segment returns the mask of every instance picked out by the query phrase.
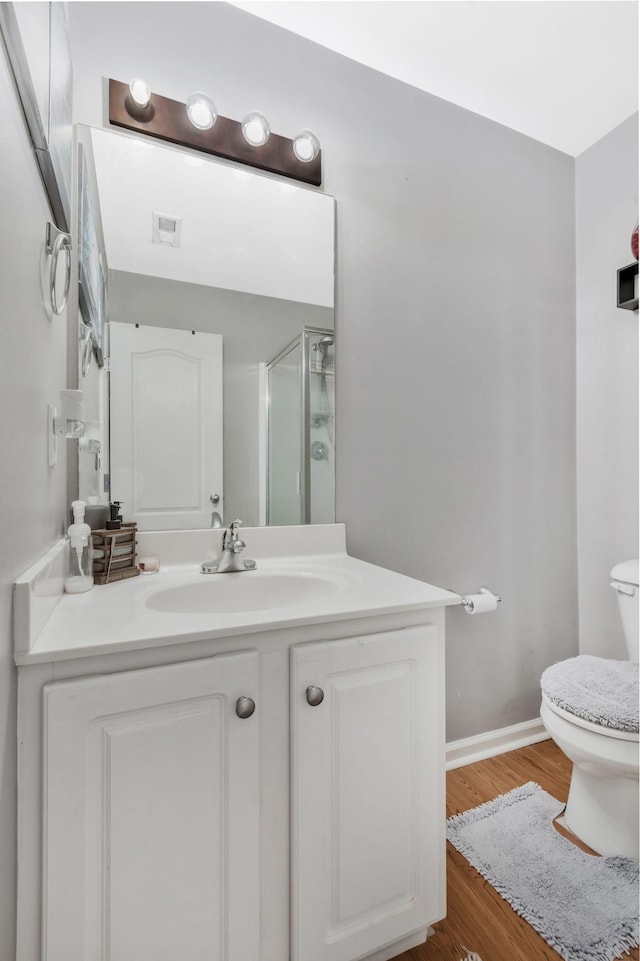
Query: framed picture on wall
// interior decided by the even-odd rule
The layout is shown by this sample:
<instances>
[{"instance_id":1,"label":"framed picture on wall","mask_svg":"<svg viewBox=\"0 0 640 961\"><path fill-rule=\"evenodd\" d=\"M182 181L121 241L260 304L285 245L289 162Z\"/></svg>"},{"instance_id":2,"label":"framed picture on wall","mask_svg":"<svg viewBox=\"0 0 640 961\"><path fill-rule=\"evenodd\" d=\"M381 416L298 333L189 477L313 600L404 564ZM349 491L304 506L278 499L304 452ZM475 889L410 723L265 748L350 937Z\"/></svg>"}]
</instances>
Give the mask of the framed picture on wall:
<instances>
[{"instance_id":1,"label":"framed picture on wall","mask_svg":"<svg viewBox=\"0 0 640 961\"><path fill-rule=\"evenodd\" d=\"M78 145L78 195L78 260L79 306L84 324L91 332L94 354L99 367L104 365L103 356L106 292L105 272L100 250L94 207L94 200L83 145Z\"/></svg>"}]
</instances>

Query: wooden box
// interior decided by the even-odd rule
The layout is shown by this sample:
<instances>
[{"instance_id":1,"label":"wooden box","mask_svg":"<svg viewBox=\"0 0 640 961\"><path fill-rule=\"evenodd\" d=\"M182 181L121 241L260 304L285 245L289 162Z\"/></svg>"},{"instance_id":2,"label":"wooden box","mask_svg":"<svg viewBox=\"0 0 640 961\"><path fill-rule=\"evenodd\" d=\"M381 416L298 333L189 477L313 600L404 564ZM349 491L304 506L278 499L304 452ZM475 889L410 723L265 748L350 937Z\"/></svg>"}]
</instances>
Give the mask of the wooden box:
<instances>
[{"instance_id":1,"label":"wooden box","mask_svg":"<svg viewBox=\"0 0 640 961\"><path fill-rule=\"evenodd\" d=\"M107 584L131 577L138 576L140 572L136 564L137 524L123 524L119 530L96 530L92 532L93 550L92 570L95 584Z\"/></svg>"}]
</instances>

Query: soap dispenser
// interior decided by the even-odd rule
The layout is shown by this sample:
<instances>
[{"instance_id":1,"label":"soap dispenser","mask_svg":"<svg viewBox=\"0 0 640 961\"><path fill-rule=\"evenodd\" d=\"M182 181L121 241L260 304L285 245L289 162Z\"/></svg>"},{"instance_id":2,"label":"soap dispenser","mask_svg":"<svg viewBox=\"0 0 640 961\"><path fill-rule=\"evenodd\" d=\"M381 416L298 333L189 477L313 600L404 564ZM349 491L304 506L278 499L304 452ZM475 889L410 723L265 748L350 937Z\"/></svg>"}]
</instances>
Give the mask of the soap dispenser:
<instances>
[{"instance_id":1,"label":"soap dispenser","mask_svg":"<svg viewBox=\"0 0 640 961\"><path fill-rule=\"evenodd\" d=\"M119 530L122 526L122 516L120 512L122 502L114 501L109 504L110 519L106 523L106 530Z\"/></svg>"},{"instance_id":2,"label":"soap dispenser","mask_svg":"<svg viewBox=\"0 0 640 961\"><path fill-rule=\"evenodd\" d=\"M68 530L68 535L70 544L68 573L63 584L66 593L80 593L88 591L93 587L92 558L92 538L90 526L84 522L85 502L75 500L72 504L73 521Z\"/></svg>"}]
</instances>

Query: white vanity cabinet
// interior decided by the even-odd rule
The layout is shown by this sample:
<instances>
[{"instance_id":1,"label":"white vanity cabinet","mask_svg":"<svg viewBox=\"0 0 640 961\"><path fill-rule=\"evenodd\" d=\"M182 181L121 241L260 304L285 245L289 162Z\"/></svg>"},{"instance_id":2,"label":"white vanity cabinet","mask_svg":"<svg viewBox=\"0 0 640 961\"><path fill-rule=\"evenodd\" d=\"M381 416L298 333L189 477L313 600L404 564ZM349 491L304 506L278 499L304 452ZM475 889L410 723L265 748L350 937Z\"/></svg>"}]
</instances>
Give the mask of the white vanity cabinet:
<instances>
[{"instance_id":1,"label":"white vanity cabinet","mask_svg":"<svg viewBox=\"0 0 640 961\"><path fill-rule=\"evenodd\" d=\"M26 629L47 614L36 568L16 588L16 621L27 625L15 639L18 668L18 882L17 961L387 961L425 940L430 926L445 916L444 607L460 602L459 596L348 557L341 548L343 529L318 527L250 530L259 565L257 572L208 581L185 564L182 549L205 558L208 531L180 532L176 549L177 569L60 599L34 642ZM298 590L307 586L306 577L326 593L286 607L236 609L238 591L262 601L274 584ZM210 590L221 608L172 613L166 598L210 598ZM168 554L164 534L146 534L146 551ZM24 594L34 603L28 619L20 606ZM272 545L273 555L260 558L260 543ZM292 561L297 542L308 552ZM50 578L51 558L41 567Z\"/></svg>"},{"instance_id":2,"label":"white vanity cabinet","mask_svg":"<svg viewBox=\"0 0 640 961\"><path fill-rule=\"evenodd\" d=\"M44 875L43 948L45 961L202 961L246 961L260 957L258 884L259 708L252 713L258 690L258 654L245 651L190 662L53 683L44 686Z\"/></svg>"},{"instance_id":3,"label":"white vanity cabinet","mask_svg":"<svg viewBox=\"0 0 640 961\"><path fill-rule=\"evenodd\" d=\"M283 961L384 961L425 940L428 926L444 916L444 656L443 609L221 638L20 668L20 780L18 961Z\"/></svg>"},{"instance_id":4,"label":"white vanity cabinet","mask_svg":"<svg viewBox=\"0 0 640 961\"><path fill-rule=\"evenodd\" d=\"M444 812L443 647L437 626L420 626L334 642L294 646L291 652L292 680L291 722L292 726L292 961L345 961L366 956L421 929L445 915L444 866Z\"/></svg>"}]
</instances>

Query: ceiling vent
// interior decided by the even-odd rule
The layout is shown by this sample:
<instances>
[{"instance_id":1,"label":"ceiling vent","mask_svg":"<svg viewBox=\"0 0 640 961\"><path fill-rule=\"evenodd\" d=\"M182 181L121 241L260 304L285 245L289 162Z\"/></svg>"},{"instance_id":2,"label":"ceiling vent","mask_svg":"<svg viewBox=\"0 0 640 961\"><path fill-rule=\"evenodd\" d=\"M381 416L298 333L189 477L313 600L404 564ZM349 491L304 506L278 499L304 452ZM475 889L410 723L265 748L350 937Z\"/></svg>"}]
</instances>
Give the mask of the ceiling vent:
<instances>
[{"instance_id":1,"label":"ceiling vent","mask_svg":"<svg viewBox=\"0 0 640 961\"><path fill-rule=\"evenodd\" d=\"M156 244L175 247L179 247L182 225L182 218L154 212L152 214L152 242Z\"/></svg>"}]
</instances>

